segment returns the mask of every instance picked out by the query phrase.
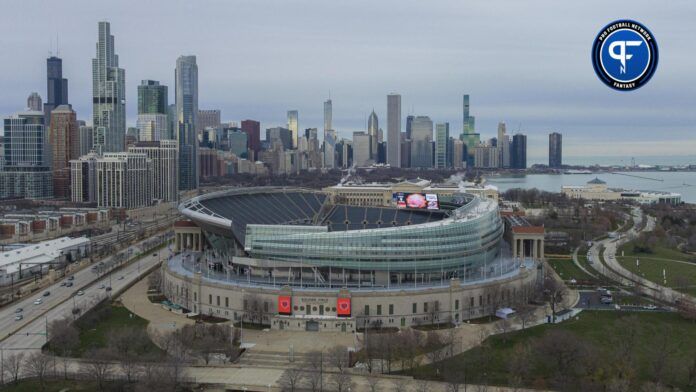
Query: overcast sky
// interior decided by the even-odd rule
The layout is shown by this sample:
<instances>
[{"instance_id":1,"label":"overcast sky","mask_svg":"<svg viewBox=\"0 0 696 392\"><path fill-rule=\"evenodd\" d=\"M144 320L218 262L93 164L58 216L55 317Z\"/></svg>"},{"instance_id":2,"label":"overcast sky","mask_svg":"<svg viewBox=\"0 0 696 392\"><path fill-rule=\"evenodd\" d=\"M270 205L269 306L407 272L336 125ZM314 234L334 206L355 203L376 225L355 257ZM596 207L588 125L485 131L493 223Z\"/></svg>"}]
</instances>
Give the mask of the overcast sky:
<instances>
[{"instance_id":1,"label":"overcast sky","mask_svg":"<svg viewBox=\"0 0 696 392\"><path fill-rule=\"evenodd\" d=\"M174 102L174 60L181 54L196 54L199 70L199 108L222 110L223 120L258 119L263 128L286 124L286 110L299 109L300 128L322 126L322 102L331 94L334 111L334 126L342 137L349 137L353 131L366 129L366 119L373 107L386 130L386 96L390 91L402 94L402 114L429 115L434 122L450 122L451 133L458 134L462 129L461 94L471 94L471 114L476 116L476 127L483 137L494 137L499 120L507 122L510 132L519 129L529 137L529 157L546 156L548 131L558 131L564 134L564 152L568 155L694 155L696 114L696 1L671 1L663 7L652 1L405 1L325 1L142 0L122 1L65 0L61 1L2 0L0 18L0 115L6 116L25 108L27 95L34 90L46 99L45 60L58 37L65 77L69 79L70 100L80 119L91 121L91 65L100 20L109 20L121 66L126 69L128 124L135 124L138 83L143 79L154 79L170 86L170 103ZM633 92L617 92L602 84L591 69L590 52L594 37L603 26L619 18L633 18L650 28L659 45L660 59L656 74L647 85Z\"/></svg>"}]
</instances>

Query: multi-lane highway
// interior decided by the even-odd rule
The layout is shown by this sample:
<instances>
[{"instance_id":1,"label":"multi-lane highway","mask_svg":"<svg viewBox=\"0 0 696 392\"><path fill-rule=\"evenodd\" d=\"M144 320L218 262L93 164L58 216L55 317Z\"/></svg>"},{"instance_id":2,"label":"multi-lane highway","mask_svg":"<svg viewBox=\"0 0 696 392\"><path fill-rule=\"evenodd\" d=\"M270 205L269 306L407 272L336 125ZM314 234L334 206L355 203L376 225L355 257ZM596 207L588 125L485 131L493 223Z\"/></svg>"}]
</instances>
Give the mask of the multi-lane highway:
<instances>
[{"instance_id":1,"label":"multi-lane highway","mask_svg":"<svg viewBox=\"0 0 696 392\"><path fill-rule=\"evenodd\" d=\"M151 251L138 260L109 273L98 274L91 268L86 268L75 273L72 282L72 287L61 286L60 282L68 280L64 278L47 288L39 291L0 310L0 349L4 351L11 350L32 350L39 349L46 341L46 326L53 320L73 317L73 308L79 308L82 314L95 305L102 299L119 291L138 279L151 267L170 256L170 250L166 248L155 251ZM148 239L121 251L135 255L143 251L140 247ZM22 320L15 320L18 314L23 314ZM33 304L39 298L43 299L40 304ZM46 296L42 294L47 291L51 294ZM107 291L108 286L113 289ZM18 313L19 308L24 309ZM78 295L79 290L82 295Z\"/></svg>"}]
</instances>

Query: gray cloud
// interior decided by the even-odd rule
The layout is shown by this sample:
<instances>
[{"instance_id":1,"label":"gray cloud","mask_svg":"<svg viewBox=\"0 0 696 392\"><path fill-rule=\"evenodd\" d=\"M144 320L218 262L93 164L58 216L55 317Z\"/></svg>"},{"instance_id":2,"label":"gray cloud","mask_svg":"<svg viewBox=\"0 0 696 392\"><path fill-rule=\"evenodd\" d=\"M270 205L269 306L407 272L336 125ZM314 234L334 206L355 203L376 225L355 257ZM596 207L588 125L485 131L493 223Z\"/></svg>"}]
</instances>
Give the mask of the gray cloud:
<instances>
[{"instance_id":1,"label":"gray cloud","mask_svg":"<svg viewBox=\"0 0 696 392\"><path fill-rule=\"evenodd\" d=\"M403 113L428 114L437 122L448 121L456 133L461 127L461 93L470 93L478 130L487 137L494 136L497 121L506 121L510 130L520 129L530 135L530 153L544 153L544 136L550 129L562 132L577 151L596 147L598 140L617 142L614 153L630 154L654 140L657 155L693 140L695 96L696 32L691 16L696 14L696 3L676 0L665 7L648 1L580 2L536 1L361 1L341 2L311 1L209 1L133 0L114 2L71 0L59 2L5 0L0 18L0 40L4 61L0 62L0 114L7 115L23 108L27 94L36 90L45 98L45 58L57 34L66 75L70 80L70 98L80 118L91 119L91 61L95 49L97 20L110 20L121 64L126 69L129 124L135 122L136 86L141 79L158 79L170 86L170 99L173 103L174 61L179 54L196 54L199 61L200 108L220 108L225 120L260 119L264 127L284 124L286 109L299 109L301 127L321 127L322 102L330 93L334 103L334 125L344 138L365 127L366 118L373 106L385 126L386 94L395 90L403 95ZM641 21L653 31L660 48L660 64L653 80L640 90L624 94L606 88L595 76L588 56L593 38L600 28L612 20L626 17Z\"/></svg>"}]
</instances>

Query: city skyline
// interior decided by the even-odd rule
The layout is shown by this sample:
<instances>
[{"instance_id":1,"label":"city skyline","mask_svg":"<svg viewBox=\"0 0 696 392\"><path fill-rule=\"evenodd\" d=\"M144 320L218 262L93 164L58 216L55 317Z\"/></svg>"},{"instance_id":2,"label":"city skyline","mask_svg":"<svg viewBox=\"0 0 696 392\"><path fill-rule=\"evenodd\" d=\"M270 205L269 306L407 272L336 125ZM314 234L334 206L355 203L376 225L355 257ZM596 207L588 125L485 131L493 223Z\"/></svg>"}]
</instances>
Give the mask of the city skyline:
<instances>
[{"instance_id":1,"label":"city skyline","mask_svg":"<svg viewBox=\"0 0 696 392\"><path fill-rule=\"evenodd\" d=\"M622 6L613 3L600 12L571 4L574 21L554 19L568 10L550 3L543 7L548 16L535 21L535 29L529 29L519 14L526 7L509 2L501 13L489 14L479 3L433 7L406 3L398 12L416 12L445 18L428 24L434 32L425 35L407 30L398 36L388 30L396 21L377 26L375 32L352 35L354 26L364 24L361 3L348 5L337 14L321 3L307 2L314 12L308 14L279 3L279 12L322 22L315 26L310 23L299 23L269 31L267 27L278 17L274 14L249 23L242 17L259 11L258 6L247 4L221 4L203 9L191 6L166 9L174 21L189 15L232 10L241 16L240 22L251 26L231 34L213 19L211 29L195 29L181 33L176 31L176 23L164 24L155 32L138 23L157 2L142 5L144 13L126 13L130 3L114 5L113 13L105 16L101 7L85 2L82 15L68 15L55 4L33 10L38 20L50 18L38 34L21 33L28 28L11 19L2 22L3 43L12 62L0 65L0 87L6 92L0 99L0 113L7 115L18 112L29 93L38 90L46 103L44 66L54 35L60 38L59 50L52 51L63 59L63 76L71 82L71 102L80 119L88 119L91 109L89 60L93 54L96 22L105 19L112 23L112 33L118 37L119 66L127 70L126 91L127 123L134 126L137 117L136 86L144 79L160 80L164 85L174 86L171 68L179 54L195 54L203 71L200 76L201 108L221 108L224 120L259 119L262 129L285 125L287 110L298 109L303 127L322 127L322 102L330 95L334 103L334 125L339 137L350 138L354 131L366 131L365 120L373 107L380 118L387 119L383 95L393 91L402 95L402 115L427 115L437 122L450 122L453 135L460 131L461 93L471 94L471 114L477 117L476 128L483 138L495 136L497 122L507 122L511 136L519 129L528 136L529 158L545 157L547 133L557 131L564 134L567 156L581 155L590 148L594 155L690 155L696 143L689 133L695 118L689 109L694 101L685 91L671 88L678 81L687 86L693 78L688 67L694 43L677 39L679 20L689 12L674 14L667 10L656 10L647 3L631 3L633 16L650 26L664 52L656 77L647 87L629 94L618 94L597 82L588 59L590 43L600 27L595 21L612 19ZM465 39L494 18L520 34L520 41L512 45L504 34L493 34L478 40ZM311 60L327 49L333 54L329 64L302 60L303 67L288 66L274 60L281 46L294 42L292 57ZM336 24L336 30L317 39L313 32L328 23ZM369 5L378 19L391 9L385 4ZM417 61L408 61L404 50L423 50ZM69 31L53 20L74 20L75 29ZM232 72L223 58L243 55L235 61ZM225 42L223 50L217 45L202 45L198 42ZM468 22L461 25L452 23L458 16ZM18 8L32 7L31 1L17 4ZM372 56L369 67L358 60ZM607 146L606 141L622 142L619 146ZM150 38L146 45L140 38L141 34ZM528 86L534 86L534 94L529 94ZM211 33L220 34L211 41ZM628 133L634 140L625 141ZM567 35L554 34L561 30Z\"/></svg>"}]
</instances>

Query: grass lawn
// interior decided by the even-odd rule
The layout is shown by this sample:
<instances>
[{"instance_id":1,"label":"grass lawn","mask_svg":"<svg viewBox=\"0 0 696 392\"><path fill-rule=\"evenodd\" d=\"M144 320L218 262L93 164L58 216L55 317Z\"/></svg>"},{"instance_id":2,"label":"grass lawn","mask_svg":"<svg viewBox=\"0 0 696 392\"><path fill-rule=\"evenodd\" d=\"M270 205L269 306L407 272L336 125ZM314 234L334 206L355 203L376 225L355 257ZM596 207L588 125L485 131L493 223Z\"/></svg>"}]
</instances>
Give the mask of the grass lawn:
<instances>
[{"instance_id":1,"label":"grass lawn","mask_svg":"<svg viewBox=\"0 0 696 392\"><path fill-rule=\"evenodd\" d=\"M579 268L574 264L572 258L566 259L553 259L547 260L552 267L559 275L563 280L575 279L580 282L581 281L592 281L593 277L587 274Z\"/></svg>"},{"instance_id":2,"label":"grass lawn","mask_svg":"<svg viewBox=\"0 0 696 392\"><path fill-rule=\"evenodd\" d=\"M653 253L634 253L632 243L622 246L625 256L617 255L617 259L622 266L634 273L661 285L665 285L663 278L663 270L666 270L666 286L674 288L674 289L696 295L696 263L692 264L688 264L667 260L666 259L689 261L691 256L682 253L677 250L663 247L655 247ZM677 287L684 283L688 283L688 287ZM640 262L638 266L636 264L636 258Z\"/></svg>"},{"instance_id":3,"label":"grass lawn","mask_svg":"<svg viewBox=\"0 0 696 392\"><path fill-rule=\"evenodd\" d=\"M132 313L126 308L119 305L105 303L98 306L94 311L102 311L103 317L95 318L94 321L88 321L84 319L80 319L76 324L80 332L80 341L78 353L79 357L91 348L101 348L107 346L107 337L111 330L127 327L132 327L145 330L148 324L147 320L143 319ZM161 353L161 350L151 341L143 354L154 354ZM88 319L89 313L84 316Z\"/></svg>"},{"instance_id":4,"label":"grass lawn","mask_svg":"<svg viewBox=\"0 0 696 392\"><path fill-rule=\"evenodd\" d=\"M636 375L640 381L648 381L652 375L650 361L655 351L655 336L668 333L669 343L672 351L669 357L669 363L673 370L668 379L669 383L685 388L687 381L687 366L692 363L696 354L696 324L685 320L675 313L644 312L640 313L625 313L606 311L584 311L575 319L554 325L547 324L520 331L489 337L484 343L485 348L477 347L447 360L444 366L466 375L466 381L470 383L486 383L494 385L508 385L510 374L510 360L524 344L532 343L543 336L552 329L560 329L570 332L576 337L591 344L599 353L598 358L608 367L617 362L612 352L616 340L624 337L625 331L615 324L620 318L629 317L626 321L638 326L637 339L634 346L636 361ZM528 386L535 386L535 380L548 380L553 375L546 373L548 369L542 364L552 359L540 357L539 353L532 348L530 362L532 364L530 377L523 382ZM419 378L438 379L435 367L428 365L415 370L413 375Z\"/></svg>"}]
</instances>

